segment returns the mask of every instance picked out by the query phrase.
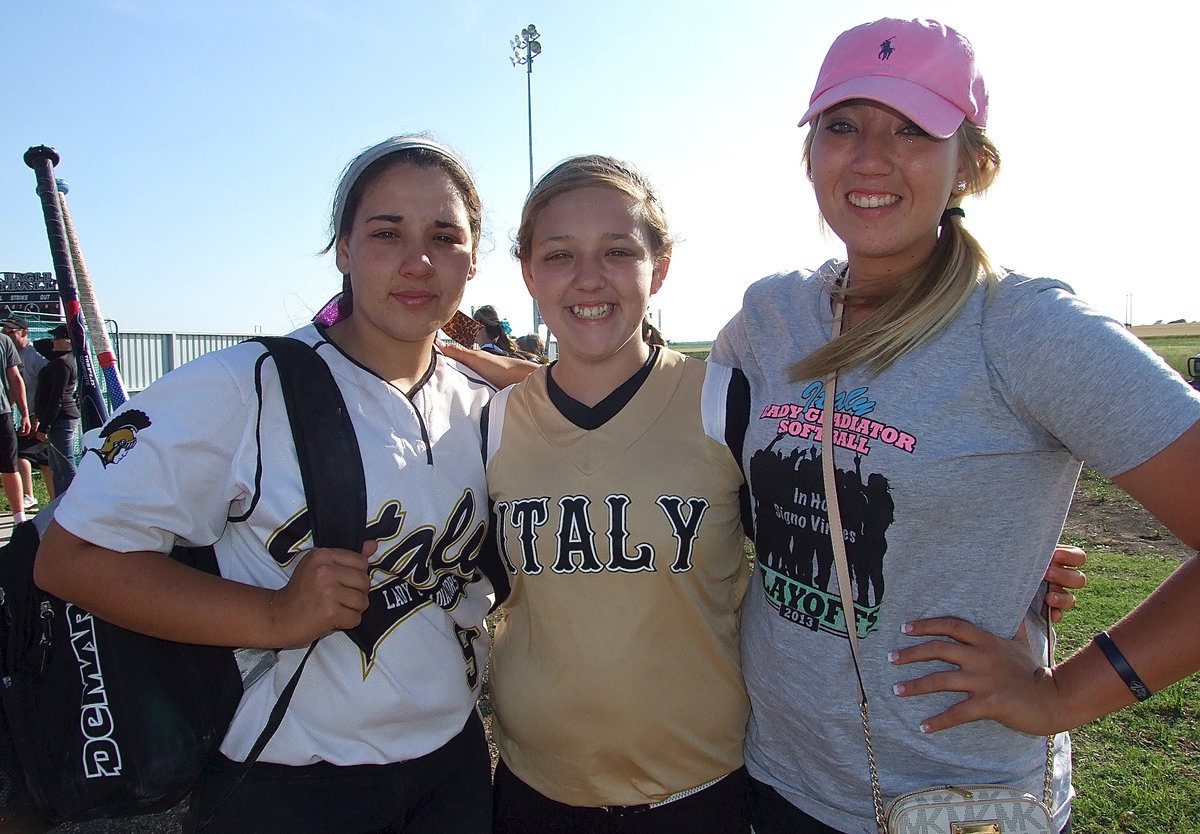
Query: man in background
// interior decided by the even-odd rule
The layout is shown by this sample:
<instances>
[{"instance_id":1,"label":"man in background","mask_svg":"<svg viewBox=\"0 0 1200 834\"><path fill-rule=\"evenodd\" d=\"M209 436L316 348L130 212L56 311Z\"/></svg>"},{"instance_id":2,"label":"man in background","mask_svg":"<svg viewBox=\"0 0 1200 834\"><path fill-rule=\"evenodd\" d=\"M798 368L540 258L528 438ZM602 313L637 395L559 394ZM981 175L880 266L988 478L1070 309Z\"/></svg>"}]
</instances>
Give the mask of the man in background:
<instances>
[{"instance_id":1,"label":"man in background","mask_svg":"<svg viewBox=\"0 0 1200 834\"><path fill-rule=\"evenodd\" d=\"M18 467L23 489L23 502L26 512L36 508L37 502L34 495L32 479L32 467L37 466L42 474L49 498L54 498L53 479L46 445L34 437L33 430L37 428L31 421L30 434L18 437ZM22 365L21 374L25 385L27 402L34 402L38 373L49 361L37 351L31 340L27 321L18 315L0 321L0 329L11 338L17 348Z\"/></svg>"},{"instance_id":2,"label":"man in background","mask_svg":"<svg viewBox=\"0 0 1200 834\"><path fill-rule=\"evenodd\" d=\"M13 340L7 335L0 332L0 366L3 370L3 380L4 396L0 396L0 478L15 524L21 523L25 518L22 484L17 465L17 442L18 432L22 435L28 434L30 429L29 413L19 354ZM19 413L19 424L15 423L12 411L14 405Z\"/></svg>"},{"instance_id":3,"label":"man in background","mask_svg":"<svg viewBox=\"0 0 1200 834\"><path fill-rule=\"evenodd\" d=\"M77 382L77 371L67 326L62 323L50 331L51 343L42 350L49 362L40 371L36 388L34 415L36 421L35 438L51 445L50 464L53 475L54 495L62 495L75 476L75 439L81 416L75 397Z\"/></svg>"}]
</instances>

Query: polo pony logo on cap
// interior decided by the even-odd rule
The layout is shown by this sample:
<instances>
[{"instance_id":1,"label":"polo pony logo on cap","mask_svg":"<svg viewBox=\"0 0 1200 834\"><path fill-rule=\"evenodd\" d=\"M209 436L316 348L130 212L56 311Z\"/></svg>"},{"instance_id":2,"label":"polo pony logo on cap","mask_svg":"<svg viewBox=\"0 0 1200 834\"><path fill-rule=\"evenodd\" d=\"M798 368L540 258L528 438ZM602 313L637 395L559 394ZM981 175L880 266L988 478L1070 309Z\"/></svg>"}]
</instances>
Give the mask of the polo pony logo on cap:
<instances>
[{"instance_id":1,"label":"polo pony logo on cap","mask_svg":"<svg viewBox=\"0 0 1200 834\"><path fill-rule=\"evenodd\" d=\"M981 129L987 122L987 89L975 63L973 46L953 29L934 21L885 18L844 31L832 44L823 62L801 125L805 125L831 107L847 100L868 100L897 110L936 139L944 139L954 135L965 119Z\"/></svg>"}]
</instances>

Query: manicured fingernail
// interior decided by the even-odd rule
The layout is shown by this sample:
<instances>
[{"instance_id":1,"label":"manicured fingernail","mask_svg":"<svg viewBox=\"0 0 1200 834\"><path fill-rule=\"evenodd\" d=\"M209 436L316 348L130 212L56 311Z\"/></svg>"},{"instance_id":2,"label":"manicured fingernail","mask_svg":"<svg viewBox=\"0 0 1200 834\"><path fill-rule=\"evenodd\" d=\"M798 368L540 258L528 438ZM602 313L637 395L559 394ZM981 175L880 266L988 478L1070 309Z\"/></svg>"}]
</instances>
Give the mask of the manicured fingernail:
<instances>
[{"instance_id":1,"label":"manicured fingernail","mask_svg":"<svg viewBox=\"0 0 1200 834\"><path fill-rule=\"evenodd\" d=\"M892 663L896 663L899 657L899 653L897 651L893 651L888 653L887 657L888 661Z\"/></svg>"},{"instance_id":2,"label":"manicured fingernail","mask_svg":"<svg viewBox=\"0 0 1200 834\"><path fill-rule=\"evenodd\" d=\"M910 622L902 625L902 632L906 634L910 634L913 629L913 624Z\"/></svg>"},{"instance_id":3,"label":"manicured fingernail","mask_svg":"<svg viewBox=\"0 0 1200 834\"><path fill-rule=\"evenodd\" d=\"M931 732L931 726L927 723L922 723L919 728L921 733L927 733Z\"/></svg>"},{"instance_id":4,"label":"manicured fingernail","mask_svg":"<svg viewBox=\"0 0 1200 834\"><path fill-rule=\"evenodd\" d=\"M905 685L901 683L898 683L893 686L893 691L895 695L900 696L904 695L906 689Z\"/></svg>"}]
</instances>

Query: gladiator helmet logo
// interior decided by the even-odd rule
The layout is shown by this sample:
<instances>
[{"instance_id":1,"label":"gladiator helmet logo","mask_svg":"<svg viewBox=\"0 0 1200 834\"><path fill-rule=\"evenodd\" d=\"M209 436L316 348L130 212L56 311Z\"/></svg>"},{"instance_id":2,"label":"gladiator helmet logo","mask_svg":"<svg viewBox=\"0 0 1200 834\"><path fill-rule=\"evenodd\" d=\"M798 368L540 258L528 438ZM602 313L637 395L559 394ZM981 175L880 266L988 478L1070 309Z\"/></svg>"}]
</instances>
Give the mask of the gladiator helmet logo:
<instances>
[{"instance_id":1,"label":"gladiator helmet logo","mask_svg":"<svg viewBox=\"0 0 1200 834\"><path fill-rule=\"evenodd\" d=\"M151 421L145 413L138 410L128 410L114 417L100 432L100 437L105 439L103 444L99 449L89 449L99 457L105 468L120 461L137 444L137 432L151 425Z\"/></svg>"}]
</instances>

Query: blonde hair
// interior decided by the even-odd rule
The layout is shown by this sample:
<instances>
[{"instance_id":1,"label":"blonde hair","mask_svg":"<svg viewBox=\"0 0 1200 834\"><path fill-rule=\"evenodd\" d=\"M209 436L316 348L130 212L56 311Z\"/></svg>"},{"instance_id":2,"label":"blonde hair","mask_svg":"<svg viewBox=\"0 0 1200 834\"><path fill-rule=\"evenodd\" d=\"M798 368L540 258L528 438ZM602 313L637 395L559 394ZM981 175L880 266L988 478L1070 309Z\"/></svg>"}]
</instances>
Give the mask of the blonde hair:
<instances>
[{"instance_id":1,"label":"blonde hair","mask_svg":"<svg viewBox=\"0 0 1200 834\"><path fill-rule=\"evenodd\" d=\"M541 211L555 198L566 193L588 187L610 187L630 197L636 203L636 209L649 231L651 254L654 259L670 257L673 245L663 206L648 180L631 165L606 156L596 155L584 155L567 159L554 167L541 178L526 198L512 254L519 260L526 261L530 256L534 226Z\"/></svg>"},{"instance_id":2,"label":"blonde hair","mask_svg":"<svg viewBox=\"0 0 1200 834\"><path fill-rule=\"evenodd\" d=\"M824 376L835 369L866 366L872 374L879 374L904 355L943 331L954 319L980 284L991 287L997 275L980 243L965 229L961 215L944 214L937 243L929 258L898 281L897 289L882 301L860 324L789 367L792 382ZM960 159L967 171L967 189L949 202L955 208L965 195L983 193L994 181L1000 166L999 152L981 128L965 120L953 137L959 144ZM831 281L830 293L852 305L857 297L852 286L845 289ZM805 140L803 157L807 167L818 120L814 121Z\"/></svg>"}]
</instances>

